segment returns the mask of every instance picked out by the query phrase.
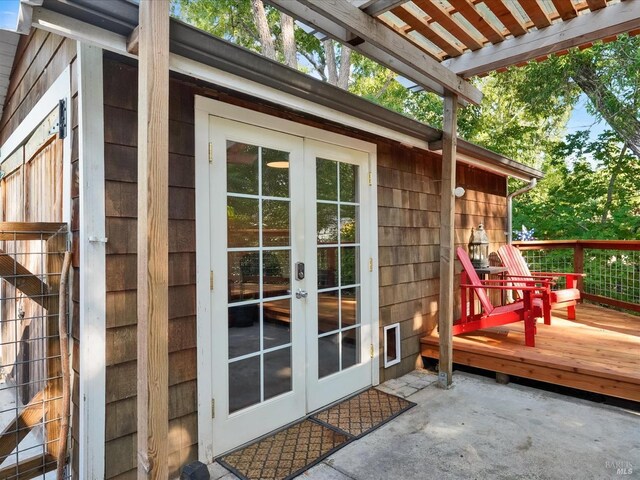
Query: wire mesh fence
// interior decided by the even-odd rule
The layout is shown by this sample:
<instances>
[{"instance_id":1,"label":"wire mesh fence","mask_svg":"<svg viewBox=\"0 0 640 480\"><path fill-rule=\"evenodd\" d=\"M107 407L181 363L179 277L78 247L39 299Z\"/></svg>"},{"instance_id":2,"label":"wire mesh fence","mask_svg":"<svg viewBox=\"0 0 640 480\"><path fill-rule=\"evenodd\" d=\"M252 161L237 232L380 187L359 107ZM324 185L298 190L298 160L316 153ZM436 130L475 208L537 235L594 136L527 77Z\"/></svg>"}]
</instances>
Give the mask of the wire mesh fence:
<instances>
[{"instance_id":1,"label":"wire mesh fence","mask_svg":"<svg viewBox=\"0 0 640 480\"><path fill-rule=\"evenodd\" d=\"M57 224L50 224L51 231L42 229L45 224L30 228L15 223L16 230L0 229L0 353L0 479L44 478L49 479L56 478L56 471L61 444L60 440L64 414L62 410L63 388L63 375L58 325L59 319L59 292L64 254L67 247L67 232ZM66 468L63 476L69 476Z\"/></svg>"},{"instance_id":2,"label":"wire mesh fence","mask_svg":"<svg viewBox=\"0 0 640 480\"><path fill-rule=\"evenodd\" d=\"M583 280L583 292L589 294L633 304L640 304L640 250L623 250L612 248L584 248L583 253L583 265L582 269L585 276ZM555 272L574 272L576 268L574 264L574 248L564 248L544 249L522 250L524 256L532 271ZM557 288L564 288L564 279L558 278Z\"/></svg>"}]
</instances>

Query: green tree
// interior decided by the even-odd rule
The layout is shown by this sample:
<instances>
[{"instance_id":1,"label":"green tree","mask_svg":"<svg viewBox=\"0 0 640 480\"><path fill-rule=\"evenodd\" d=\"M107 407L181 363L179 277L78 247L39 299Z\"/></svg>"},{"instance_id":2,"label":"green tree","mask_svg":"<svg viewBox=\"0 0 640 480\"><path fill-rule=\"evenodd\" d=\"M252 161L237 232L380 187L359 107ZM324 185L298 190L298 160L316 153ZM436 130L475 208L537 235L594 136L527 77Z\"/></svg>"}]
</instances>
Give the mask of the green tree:
<instances>
[{"instance_id":1,"label":"green tree","mask_svg":"<svg viewBox=\"0 0 640 480\"><path fill-rule=\"evenodd\" d=\"M624 145L615 132L609 130L599 135L595 141L589 140L589 131L582 131L567 136L566 140L556 144L552 155L544 165L545 177L537 188L518 198L514 203L514 229L519 229L521 225L535 228L537 238L548 239L579 238L621 239L640 239L640 197L637 192L640 175L640 162Z\"/></svg>"}]
</instances>

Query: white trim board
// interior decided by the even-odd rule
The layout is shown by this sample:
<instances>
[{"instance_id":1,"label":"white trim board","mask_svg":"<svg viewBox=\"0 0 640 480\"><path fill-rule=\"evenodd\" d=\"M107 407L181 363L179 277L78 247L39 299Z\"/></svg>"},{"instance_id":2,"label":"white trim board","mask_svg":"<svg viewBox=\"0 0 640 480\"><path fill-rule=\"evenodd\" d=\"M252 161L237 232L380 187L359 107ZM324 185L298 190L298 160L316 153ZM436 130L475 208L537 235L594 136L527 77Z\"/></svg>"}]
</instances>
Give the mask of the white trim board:
<instances>
[{"instance_id":1,"label":"white trim board","mask_svg":"<svg viewBox=\"0 0 640 480\"><path fill-rule=\"evenodd\" d=\"M309 139L315 140L361 151L371 154L376 152L376 145L344 135L326 131L317 128L248 109L202 96L195 95L195 109L207 112L207 114L280 132Z\"/></svg>"},{"instance_id":2,"label":"white trim board","mask_svg":"<svg viewBox=\"0 0 640 480\"><path fill-rule=\"evenodd\" d=\"M80 253L80 355L81 373L79 383L80 413L79 418L80 457L79 464L79 478L90 480L104 479L106 387L106 254L105 219L104 138L103 89L103 54L102 49L78 42L77 50L78 74L79 155L80 221L79 245Z\"/></svg>"}]
</instances>

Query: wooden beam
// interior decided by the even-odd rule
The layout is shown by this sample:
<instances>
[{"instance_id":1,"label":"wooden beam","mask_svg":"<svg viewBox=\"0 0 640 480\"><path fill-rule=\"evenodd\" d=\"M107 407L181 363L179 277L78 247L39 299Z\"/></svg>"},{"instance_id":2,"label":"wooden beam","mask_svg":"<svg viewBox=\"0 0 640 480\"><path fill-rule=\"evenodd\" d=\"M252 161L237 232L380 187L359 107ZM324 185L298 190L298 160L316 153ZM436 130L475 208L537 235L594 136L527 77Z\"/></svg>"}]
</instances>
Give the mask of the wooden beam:
<instances>
[{"instance_id":1,"label":"wooden beam","mask_svg":"<svg viewBox=\"0 0 640 480\"><path fill-rule=\"evenodd\" d=\"M137 328L138 348L137 363L137 455L139 479L168 479L168 241L168 164L169 54L169 0L141 0L139 14L138 147L138 271L137 300L138 319Z\"/></svg>"},{"instance_id":2,"label":"wooden beam","mask_svg":"<svg viewBox=\"0 0 640 480\"><path fill-rule=\"evenodd\" d=\"M528 31L522 23L511 11L507 5L501 0L484 0L485 5L491 10L498 19L509 31L514 36L524 35Z\"/></svg>"},{"instance_id":3,"label":"wooden beam","mask_svg":"<svg viewBox=\"0 0 640 480\"><path fill-rule=\"evenodd\" d=\"M66 223L48 222L0 222L0 241L25 240L46 240L50 237L66 227Z\"/></svg>"},{"instance_id":4,"label":"wooden beam","mask_svg":"<svg viewBox=\"0 0 640 480\"><path fill-rule=\"evenodd\" d=\"M402 6L390 10L393 14L402 20L414 30L422 35L428 40L441 49L450 57L456 57L461 55L462 51L460 48L443 37L432 28L424 19L416 17L406 8Z\"/></svg>"},{"instance_id":5,"label":"wooden beam","mask_svg":"<svg viewBox=\"0 0 640 480\"><path fill-rule=\"evenodd\" d=\"M448 58L448 54L434 44L430 45L418 37L407 35L414 30L411 26L407 24L403 27L399 27L387 18L381 17L380 21L395 32L404 37L419 48L423 52L440 63L444 58ZM363 47L372 47L372 45L363 42ZM444 95L444 90L439 84L437 88L442 90L442 95ZM383 51L378 50L381 54L386 55Z\"/></svg>"},{"instance_id":6,"label":"wooden beam","mask_svg":"<svg viewBox=\"0 0 640 480\"><path fill-rule=\"evenodd\" d=\"M398 64L403 64L416 74L407 76L422 85L415 75L425 77L430 80L429 85L422 86L437 93L450 91L470 103L477 104L482 100L482 93L474 86L458 77L439 63L427 55L405 38L392 31L379 21L369 16L345 0L334 0L330 2L316 2L312 0L300 0L296 2L291 2L287 0L266 0L271 4L291 15L331 35L332 34L313 22L318 16L363 39L366 43L355 48L361 49L362 45L370 44L385 53L387 57L392 59ZM314 11L318 15L308 15L309 11ZM432 88L433 83L441 87L437 89ZM297 7L300 6L307 7L306 11ZM389 67L400 73L406 75L395 68ZM341 41L349 40L337 38ZM376 56L371 58L379 60Z\"/></svg>"},{"instance_id":7,"label":"wooden beam","mask_svg":"<svg viewBox=\"0 0 640 480\"><path fill-rule=\"evenodd\" d=\"M572 1L570 0L552 0L553 4L561 18L566 21L576 17L577 16L577 12Z\"/></svg>"},{"instance_id":8,"label":"wooden beam","mask_svg":"<svg viewBox=\"0 0 640 480\"><path fill-rule=\"evenodd\" d=\"M10 255L0 249L0 276L6 281L22 292L28 297L42 307L48 310L49 304L48 298L49 288L40 278L29 271L28 269L18 262Z\"/></svg>"},{"instance_id":9,"label":"wooden beam","mask_svg":"<svg viewBox=\"0 0 640 480\"><path fill-rule=\"evenodd\" d=\"M440 230L440 279L438 317L439 347L439 376L438 383L440 387L447 388L451 385L452 379L453 338L452 331L453 318L454 272L455 256L454 252L455 222L455 200L454 191L456 184L456 155L457 133L457 100L454 95L448 94L444 99L443 137L441 199Z\"/></svg>"},{"instance_id":10,"label":"wooden beam","mask_svg":"<svg viewBox=\"0 0 640 480\"><path fill-rule=\"evenodd\" d=\"M483 17L470 0L450 0L450 3L455 9L459 13L468 21L489 41L493 44L499 43L504 40L504 36L501 31L488 22Z\"/></svg>"},{"instance_id":11,"label":"wooden beam","mask_svg":"<svg viewBox=\"0 0 640 480\"><path fill-rule=\"evenodd\" d=\"M5 479L14 479L27 480L38 477L42 478L45 473L55 470L57 465L56 458L48 454L38 456L22 461L17 465L10 465L0 470L0 478Z\"/></svg>"},{"instance_id":12,"label":"wooden beam","mask_svg":"<svg viewBox=\"0 0 640 480\"><path fill-rule=\"evenodd\" d=\"M127 39L127 44L126 49L128 53L137 56L139 52L139 26L136 26Z\"/></svg>"},{"instance_id":13,"label":"wooden beam","mask_svg":"<svg viewBox=\"0 0 640 480\"><path fill-rule=\"evenodd\" d=\"M287 2L283 0L265 0L291 16L301 20L306 24L342 43L348 43L353 36L347 29L334 23L321 15L298 2ZM382 65L413 81L427 90L441 95L445 95L443 86L391 55L371 44L365 42L351 47L366 56L375 60Z\"/></svg>"},{"instance_id":14,"label":"wooden beam","mask_svg":"<svg viewBox=\"0 0 640 480\"><path fill-rule=\"evenodd\" d=\"M9 455L13 452L21 441L25 438L32 428L41 422L47 410L47 403L44 402L44 390L39 391L23 409L15 420L5 427L0 435L0 464L4 462Z\"/></svg>"},{"instance_id":15,"label":"wooden beam","mask_svg":"<svg viewBox=\"0 0 640 480\"><path fill-rule=\"evenodd\" d=\"M448 11L444 9L440 3L433 2L429 0L415 0L412 2L428 15L443 28L449 32L467 47L472 50L476 50L482 48L482 43L474 37L453 18Z\"/></svg>"},{"instance_id":16,"label":"wooden beam","mask_svg":"<svg viewBox=\"0 0 640 480\"><path fill-rule=\"evenodd\" d=\"M632 1L627 1L612 5L597 11L583 14L569 21L561 22L539 30L534 30L520 37L509 39L497 45L486 46L478 51L465 53L459 57L443 61L443 65L466 78L531 60L546 55L555 53L615 35L624 33L640 27L640 2Z\"/></svg>"},{"instance_id":17,"label":"wooden beam","mask_svg":"<svg viewBox=\"0 0 640 480\"><path fill-rule=\"evenodd\" d=\"M523 9L538 29L547 27L547 26L551 25L551 21L549 17L537 0L518 0Z\"/></svg>"},{"instance_id":18,"label":"wooden beam","mask_svg":"<svg viewBox=\"0 0 640 480\"><path fill-rule=\"evenodd\" d=\"M593 11L601 9L607 6L606 0L586 0L590 10Z\"/></svg>"},{"instance_id":19,"label":"wooden beam","mask_svg":"<svg viewBox=\"0 0 640 480\"><path fill-rule=\"evenodd\" d=\"M408 2L410 0L378 0L373 3L369 5L362 9L367 15L374 17L382 14L395 8Z\"/></svg>"}]
</instances>

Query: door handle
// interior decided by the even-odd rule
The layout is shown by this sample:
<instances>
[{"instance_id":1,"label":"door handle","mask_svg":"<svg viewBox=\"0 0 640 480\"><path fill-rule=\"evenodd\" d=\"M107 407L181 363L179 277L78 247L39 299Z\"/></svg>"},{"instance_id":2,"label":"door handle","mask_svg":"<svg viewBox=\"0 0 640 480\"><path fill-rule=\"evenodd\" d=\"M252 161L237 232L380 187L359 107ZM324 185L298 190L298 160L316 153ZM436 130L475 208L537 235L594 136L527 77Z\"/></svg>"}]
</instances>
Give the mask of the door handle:
<instances>
[{"instance_id":1,"label":"door handle","mask_svg":"<svg viewBox=\"0 0 640 480\"><path fill-rule=\"evenodd\" d=\"M308 292L304 290L300 289L298 289L295 295L297 299L307 298L308 296Z\"/></svg>"}]
</instances>

